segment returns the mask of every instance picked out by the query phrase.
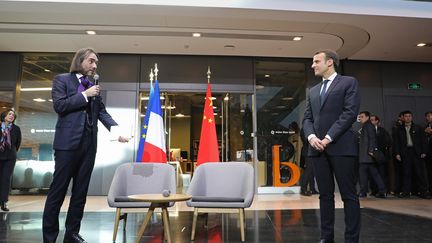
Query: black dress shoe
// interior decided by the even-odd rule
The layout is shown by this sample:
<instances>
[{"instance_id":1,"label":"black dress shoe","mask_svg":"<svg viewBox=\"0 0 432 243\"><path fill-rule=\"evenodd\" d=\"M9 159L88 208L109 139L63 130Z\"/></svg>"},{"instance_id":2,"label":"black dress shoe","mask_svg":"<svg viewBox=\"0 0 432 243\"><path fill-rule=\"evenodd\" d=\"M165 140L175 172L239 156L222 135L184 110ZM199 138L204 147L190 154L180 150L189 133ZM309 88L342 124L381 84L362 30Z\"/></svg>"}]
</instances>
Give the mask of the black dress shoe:
<instances>
[{"instance_id":1,"label":"black dress shoe","mask_svg":"<svg viewBox=\"0 0 432 243\"><path fill-rule=\"evenodd\" d=\"M1 210L7 212L9 211L9 209L6 202L2 202L0 203L1 205Z\"/></svg>"},{"instance_id":2,"label":"black dress shoe","mask_svg":"<svg viewBox=\"0 0 432 243\"><path fill-rule=\"evenodd\" d=\"M418 196L421 198L426 199L431 199L432 197L427 193L422 193Z\"/></svg>"},{"instance_id":3,"label":"black dress shoe","mask_svg":"<svg viewBox=\"0 0 432 243\"><path fill-rule=\"evenodd\" d=\"M63 243L89 243L83 239L78 233L75 233L67 236L65 236Z\"/></svg>"},{"instance_id":4,"label":"black dress shoe","mask_svg":"<svg viewBox=\"0 0 432 243\"><path fill-rule=\"evenodd\" d=\"M378 193L374 195L376 196L374 197L379 198L387 198L387 197L386 193Z\"/></svg>"},{"instance_id":5,"label":"black dress shoe","mask_svg":"<svg viewBox=\"0 0 432 243\"><path fill-rule=\"evenodd\" d=\"M310 196L313 194L309 191L302 191L299 193L303 196Z\"/></svg>"},{"instance_id":6,"label":"black dress shoe","mask_svg":"<svg viewBox=\"0 0 432 243\"><path fill-rule=\"evenodd\" d=\"M312 190L311 194L312 193L314 195L319 194L319 192L315 190Z\"/></svg>"},{"instance_id":7,"label":"black dress shoe","mask_svg":"<svg viewBox=\"0 0 432 243\"><path fill-rule=\"evenodd\" d=\"M402 192L397 196L400 198L409 198L410 196L410 194L408 193Z\"/></svg>"},{"instance_id":8,"label":"black dress shoe","mask_svg":"<svg viewBox=\"0 0 432 243\"><path fill-rule=\"evenodd\" d=\"M359 193L358 197L361 198L366 198L367 196L367 194L365 193Z\"/></svg>"}]
</instances>

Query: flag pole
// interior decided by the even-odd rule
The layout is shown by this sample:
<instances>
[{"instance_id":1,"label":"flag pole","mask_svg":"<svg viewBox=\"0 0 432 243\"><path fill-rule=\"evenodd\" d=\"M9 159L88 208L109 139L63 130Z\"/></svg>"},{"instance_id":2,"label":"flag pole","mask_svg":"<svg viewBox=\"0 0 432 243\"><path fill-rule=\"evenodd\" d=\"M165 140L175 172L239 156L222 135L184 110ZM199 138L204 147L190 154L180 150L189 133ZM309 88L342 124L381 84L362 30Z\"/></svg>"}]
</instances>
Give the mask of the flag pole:
<instances>
[{"instance_id":1,"label":"flag pole","mask_svg":"<svg viewBox=\"0 0 432 243\"><path fill-rule=\"evenodd\" d=\"M208 83L210 83L210 79L211 75L210 67L208 66L207 76L208 80Z\"/></svg>"},{"instance_id":2,"label":"flag pole","mask_svg":"<svg viewBox=\"0 0 432 243\"><path fill-rule=\"evenodd\" d=\"M155 67L154 71L155 75L155 80L159 79L158 78L158 70L157 63L155 63Z\"/></svg>"},{"instance_id":3,"label":"flag pole","mask_svg":"<svg viewBox=\"0 0 432 243\"><path fill-rule=\"evenodd\" d=\"M152 85L154 78L153 80L154 77L153 70L151 67L151 71L149 75L150 82L151 86L152 86Z\"/></svg>"}]
</instances>

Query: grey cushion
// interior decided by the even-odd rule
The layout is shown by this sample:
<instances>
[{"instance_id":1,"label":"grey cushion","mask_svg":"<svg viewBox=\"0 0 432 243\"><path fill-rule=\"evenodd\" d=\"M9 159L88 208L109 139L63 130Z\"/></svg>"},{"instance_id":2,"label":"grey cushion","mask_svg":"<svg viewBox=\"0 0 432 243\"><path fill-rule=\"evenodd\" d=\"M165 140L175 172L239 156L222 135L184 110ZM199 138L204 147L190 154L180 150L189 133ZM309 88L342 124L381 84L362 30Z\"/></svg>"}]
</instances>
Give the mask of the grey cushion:
<instances>
[{"instance_id":1,"label":"grey cushion","mask_svg":"<svg viewBox=\"0 0 432 243\"><path fill-rule=\"evenodd\" d=\"M188 189L188 194L192 195L192 199L187 201L186 204L191 207L220 208L248 208L252 203L254 195L254 170L252 166L244 162L219 162L215 163L205 163L198 166L194 173Z\"/></svg>"},{"instance_id":2,"label":"grey cushion","mask_svg":"<svg viewBox=\"0 0 432 243\"><path fill-rule=\"evenodd\" d=\"M107 199L108 203L110 207L125 208L135 208L139 207L148 208L151 203L130 199L125 195L142 194L159 194L165 190L176 191L176 185L175 170L172 165L164 163L126 163L121 165L116 169L110 188ZM174 205L174 201L168 205L170 205L170 206Z\"/></svg>"}]
</instances>

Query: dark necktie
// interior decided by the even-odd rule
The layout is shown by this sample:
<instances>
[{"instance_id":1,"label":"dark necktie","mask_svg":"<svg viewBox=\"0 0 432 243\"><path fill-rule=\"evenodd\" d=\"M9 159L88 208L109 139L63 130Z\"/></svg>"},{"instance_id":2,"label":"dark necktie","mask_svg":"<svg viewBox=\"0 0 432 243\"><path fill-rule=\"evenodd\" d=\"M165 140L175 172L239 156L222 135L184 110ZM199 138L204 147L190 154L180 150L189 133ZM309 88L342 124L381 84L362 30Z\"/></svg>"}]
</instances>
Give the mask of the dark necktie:
<instances>
[{"instance_id":1,"label":"dark necktie","mask_svg":"<svg viewBox=\"0 0 432 243\"><path fill-rule=\"evenodd\" d=\"M77 92L80 93L86 90L86 89L91 87L92 85L93 87L93 83L89 81L88 77L87 76L83 76L80 78L80 82L81 80L79 87L78 85L78 89Z\"/></svg>"},{"instance_id":2,"label":"dark necktie","mask_svg":"<svg viewBox=\"0 0 432 243\"><path fill-rule=\"evenodd\" d=\"M320 100L322 106L326 92L327 86L327 85L330 80L324 80L322 85L322 89L320 95Z\"/></svg>"}]
</instances>

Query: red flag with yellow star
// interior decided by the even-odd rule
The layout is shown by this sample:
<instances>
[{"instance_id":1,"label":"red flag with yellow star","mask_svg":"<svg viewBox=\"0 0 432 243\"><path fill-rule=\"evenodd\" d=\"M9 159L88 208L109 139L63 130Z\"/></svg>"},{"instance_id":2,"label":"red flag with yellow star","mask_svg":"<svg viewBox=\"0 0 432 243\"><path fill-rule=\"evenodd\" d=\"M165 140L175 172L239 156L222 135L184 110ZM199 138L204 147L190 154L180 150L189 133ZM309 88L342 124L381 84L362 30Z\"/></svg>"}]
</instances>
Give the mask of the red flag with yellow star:
<instances>
[{"instance_id":1,"label":"red flag with yellow star","mask_svg":"<svg viewBox=\"0 0 432 243\"><path fill-rule=\"evenodd\" d=\"M220 162L219 158L219 154L217 138L215 123L214 115L212 98L210 86L210 83L208 83L207 88L202 125L197 161L197 165L208 162Z\"/></svg>"}]
</instances>

